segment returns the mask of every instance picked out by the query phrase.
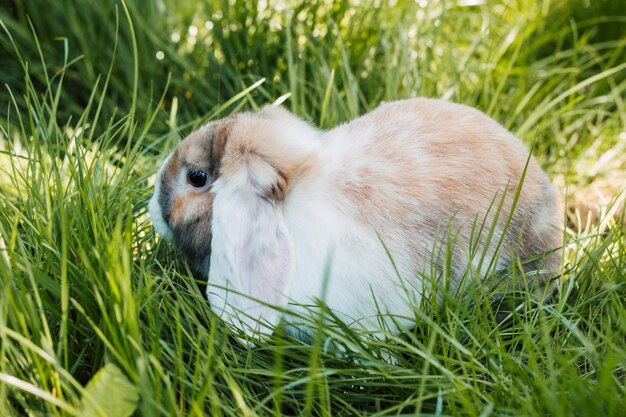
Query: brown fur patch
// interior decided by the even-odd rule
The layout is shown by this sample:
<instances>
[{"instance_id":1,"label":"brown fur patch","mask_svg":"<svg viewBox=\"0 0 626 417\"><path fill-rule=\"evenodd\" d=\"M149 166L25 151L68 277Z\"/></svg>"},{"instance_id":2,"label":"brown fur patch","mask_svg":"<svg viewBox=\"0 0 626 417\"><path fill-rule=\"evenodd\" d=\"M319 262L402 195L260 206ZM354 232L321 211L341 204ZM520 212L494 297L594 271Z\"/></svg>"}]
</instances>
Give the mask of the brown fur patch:
<instances>
[{"instance_id":1,"label":"brown fur patch","mask_svg":"<svg viewBox=\"0 0 626 417\"><path fill-rule=\"evenodd\" d=\"M189 165L200 168L207 171L213 180L219 176L219 171L231 128L235 120L235 115L227 118L210 123L193 132L183 140L175 153L179 166Z\"/></svg>"},{"instance_id":2,"label":"brown fur patch","mask_svg":"<svg viewBox=\"0 0 626 417\"><path fill-rule=\"evenodd\" d=\"M209 154L209 159L211 163L211 174L213 178L217 178L220 173L219 171L221 166L222 160L231 129L234 122L234 117L230 117L219 121L212 124L213 129L212 130L211 144Z\"/></svg>"},{"instance_id":3,"label":"brown fur patch","mask_svg":"<svg viewBox=\"0 0 626 417\"><path fill-rule=\"evenodd\" d=\"M276 179L274 183L268 188L265 194L265 197L276 201L282 201L285 199L288 189L289 183L289 179L288 174L284 172L279 169L276 169Z\"/></svg>"},{"instance_id":4,"label":"brown fur patch","mask_svg":"<svg viewBox=\"0 0 626 417\"><path fill-rule=\"evenodd\" d=\"M187 203L187 198L180 196L175 196L171 202L171 206L170 215L173 223L179 223L185 219L185 206L188 202Z\"/></svg>"}]
</instances>

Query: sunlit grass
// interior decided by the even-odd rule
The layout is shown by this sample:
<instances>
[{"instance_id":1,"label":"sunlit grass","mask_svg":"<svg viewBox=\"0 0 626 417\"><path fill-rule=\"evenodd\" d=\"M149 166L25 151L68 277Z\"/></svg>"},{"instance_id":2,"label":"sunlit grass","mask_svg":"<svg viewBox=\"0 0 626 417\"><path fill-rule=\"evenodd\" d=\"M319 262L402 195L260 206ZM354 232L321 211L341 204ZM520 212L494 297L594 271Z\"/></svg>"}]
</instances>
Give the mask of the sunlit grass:
<instances>
[{"instance_id":1,"label":"sunlit grass","mask_svg":"<svg viewBox=\"0 0 626 417\"><path fill-rule=\"evenodd\" d=\"M285 2L280 11L263 2L128 2L127 9L115 1L91 3L69 0L42 7L38 1L16 1L0 7L0 82L0 388L0 415L77 415L89 393L84 387L105 364L117 365L140 395L135 415L321 415L451 415L622 416L626 390L626 233L623 189L626 185L625 34L609 23L626 21L607 1L608 18L575 2L399 2L391 8L371 1L358 5L325 1L317 4ZM253 349L239 343L236 335L212 314L204 296L204 277L196 277L172 247L154 236L145 208L159 160L191 129L206 120L277 101L326 129L390 100L420 95L443 97L481 108L532 145L536 156L566 196L568 218L561 285L552 303L541 303L526 293L517 312L500 324L495 320L497 287L471 286L463 296L443 292L441 304L426 298L415 309L416 328L404 334L372 339L349 328L325 311L329 324L310 318L313 335L307 344L283 334L283 328Z\"/></svg>"}]
</instances>

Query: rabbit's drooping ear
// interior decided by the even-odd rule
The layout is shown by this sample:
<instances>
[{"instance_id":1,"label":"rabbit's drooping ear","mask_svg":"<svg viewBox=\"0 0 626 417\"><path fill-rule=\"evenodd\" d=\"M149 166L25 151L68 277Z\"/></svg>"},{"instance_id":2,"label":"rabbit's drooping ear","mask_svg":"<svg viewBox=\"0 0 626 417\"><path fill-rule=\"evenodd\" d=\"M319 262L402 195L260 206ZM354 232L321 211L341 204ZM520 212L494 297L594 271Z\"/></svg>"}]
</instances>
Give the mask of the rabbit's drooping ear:
<instances>
[{"instance_id":1,"label":"rabbit's drooping ear","mask_svg":"<svg viewBox=\"0 0 626 417\"><path fill-rule=\"evenodd\" d=\"M280 319L280 312L271 306L287 307L287 295L292 275L293 254L291 239L283 217L283 207L291 181L304 164L308 153L306 143L301 143L304 135L310 135L312 130L307 124L300 131L287 127L284 119L280 114L275 118L268 118L263 115L241 115L230 132L221 162L220 175L212 187L214 198L212 206L212 233L208 296L212 309L222 315L223 319L254 333L269 334ZM296 118L285 110L285 117ZM293 137L299 138L296 143L292 142Z\"/></svg>"},{"instance_id":2,"label":"rabbit's drooping ear","mask_svg":"<svg viewBox=\"0 0 626 417\"><path fill-rule=\"evenodd\" d=\"M269 334L280 319L280 312L273 307L283 308L287 306L287 294L292 272L292 255L291 240L283 218L280 205L250 190L235 189L229 184L218 184L213 207L213 235L209 277L208 296L212 309L224 319L239 328L243 328L248 334L265 335Z\"/></svg>"}]
</instances>

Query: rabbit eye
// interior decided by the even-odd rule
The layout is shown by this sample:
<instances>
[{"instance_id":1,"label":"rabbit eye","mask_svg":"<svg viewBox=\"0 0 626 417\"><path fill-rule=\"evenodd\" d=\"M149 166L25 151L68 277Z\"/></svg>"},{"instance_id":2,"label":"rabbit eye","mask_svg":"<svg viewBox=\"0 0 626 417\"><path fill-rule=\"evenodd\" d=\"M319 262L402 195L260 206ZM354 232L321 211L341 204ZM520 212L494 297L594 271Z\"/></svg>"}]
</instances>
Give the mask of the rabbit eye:
<instances>
[{"instance_id":1,"label":"rabbit eye","mask_svg":"<svg viewBox=\"0 0 626 417\"><path fill-rule=\"evenodd\" d=\"M203 187L207 184L208 180L208 174L203 171L194 169L188 171L187 176L187 182L195 188L199 188Z\"/></svg>"}]
</instances>

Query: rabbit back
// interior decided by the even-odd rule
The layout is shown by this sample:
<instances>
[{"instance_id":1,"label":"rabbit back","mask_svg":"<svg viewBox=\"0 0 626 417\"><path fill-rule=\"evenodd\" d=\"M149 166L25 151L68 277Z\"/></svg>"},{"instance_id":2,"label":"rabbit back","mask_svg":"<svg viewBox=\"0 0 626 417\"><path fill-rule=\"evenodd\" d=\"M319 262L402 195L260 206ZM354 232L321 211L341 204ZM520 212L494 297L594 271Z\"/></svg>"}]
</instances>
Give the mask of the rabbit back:
<instances>
[{"instance_id":1,"label":"rabbit back","mask_svg":"<svg viewBox=\"0 0 626 417\"><path fill-rule=\"evenodd\" d=\"M420 276L435 274L450 281L452 288L471 270L477 276L486 273L492 258L498 254L495 270L510 267L512 253L523 259L560 247L560 204L558 194L546 175L521 141L497 123L482 113L466 106L430 99L414 99L386 104L360 118L324 133L318 168L294 185L285 207L285 218L292 235L298 264L294 272L299 284L294 286L291 296L297 301L321 296L328 304L346 312L347 316L364 317L376 315L382 307L396 314L410 314L411 305L428 293ZM545 276L555 273L560 262L557 254L550 254L525 267L546 270ZM522 177L523 182L516 202L516 195Z\"/></svg>"}]
</instances>

